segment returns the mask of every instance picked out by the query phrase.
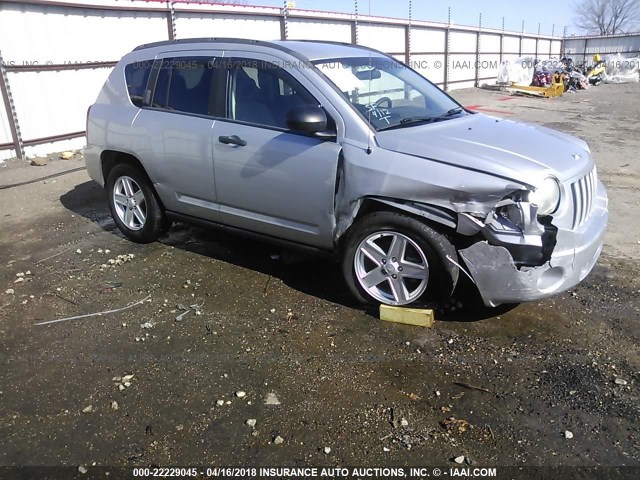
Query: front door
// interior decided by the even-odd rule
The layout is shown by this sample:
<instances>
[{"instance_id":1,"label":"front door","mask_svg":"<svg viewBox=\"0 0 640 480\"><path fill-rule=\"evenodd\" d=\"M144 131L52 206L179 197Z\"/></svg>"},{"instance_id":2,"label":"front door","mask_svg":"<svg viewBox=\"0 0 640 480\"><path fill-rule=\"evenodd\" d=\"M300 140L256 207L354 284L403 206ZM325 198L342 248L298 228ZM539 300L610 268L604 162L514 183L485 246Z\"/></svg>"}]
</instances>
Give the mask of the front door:
<instances>
[{"instance_id":1,"label":"front door","mask_svg":"<svg viewBox=\"0 0 640 480\"><path fill-rule=\"evenodd\" d=\"M334 200L336 176L340 147L334 139L326 140L288 130L285 116L290 109L301 104L320 104L292 74L270 62L248 58L227 59L228 80L226 117L215 121L213 128L213 152L217 193L222 221L234 226L309 245L331 248L334 223ZM336 128L331 120L328 128Z\"/></svg>"}]
</instances>

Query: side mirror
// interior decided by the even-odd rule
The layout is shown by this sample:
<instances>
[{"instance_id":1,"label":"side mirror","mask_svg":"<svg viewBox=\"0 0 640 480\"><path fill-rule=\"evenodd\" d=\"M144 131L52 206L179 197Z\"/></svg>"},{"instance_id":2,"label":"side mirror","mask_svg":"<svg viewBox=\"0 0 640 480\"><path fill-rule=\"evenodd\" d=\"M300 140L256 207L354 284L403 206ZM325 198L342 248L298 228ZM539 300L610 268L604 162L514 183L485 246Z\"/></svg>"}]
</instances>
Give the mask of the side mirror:
<instances>
[{"instance_id":1,"label":"side mirror","mask_svg":"<svg viewBox=\"0 0 640 480\"><path fill-rule=\"evenodd\" d=\"M382 78L381 77L381 71L376 68L370 68L372 69L356 71L355 76L360 80L364 81L368 81Z\"/></svg>"},{"instance_id":2,"label":"side mirror","mask_svg":"<svg viewBox=\"0 0 640 480\"><path fill-rule=\"evenodd\" d=\"M301 105L290 110L287 114L287 126L292 130L312 134L320 132L324 132L327 128L327 117L324 111L321 107L314 105Z\"/></svg>"}]
</instances>

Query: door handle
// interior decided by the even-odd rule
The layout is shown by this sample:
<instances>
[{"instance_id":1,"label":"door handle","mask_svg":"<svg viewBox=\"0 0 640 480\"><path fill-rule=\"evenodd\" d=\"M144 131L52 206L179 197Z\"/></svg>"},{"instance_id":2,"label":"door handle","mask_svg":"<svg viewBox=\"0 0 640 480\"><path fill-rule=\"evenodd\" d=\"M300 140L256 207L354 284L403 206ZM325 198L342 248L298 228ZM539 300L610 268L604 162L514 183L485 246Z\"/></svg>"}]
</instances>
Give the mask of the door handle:
<instances>
[{"instance_id":1,"label":"door handle","mask_svg":"<svg viewBox=\"0 0 640 480\"><path fill-rule=\"evenodd\" d=\"M241 146L246 146L247 142L236 135L231 135L233 136L219 136L218 140L222 143L225 144L231 144Z\"/></svg>"}]
</instances>

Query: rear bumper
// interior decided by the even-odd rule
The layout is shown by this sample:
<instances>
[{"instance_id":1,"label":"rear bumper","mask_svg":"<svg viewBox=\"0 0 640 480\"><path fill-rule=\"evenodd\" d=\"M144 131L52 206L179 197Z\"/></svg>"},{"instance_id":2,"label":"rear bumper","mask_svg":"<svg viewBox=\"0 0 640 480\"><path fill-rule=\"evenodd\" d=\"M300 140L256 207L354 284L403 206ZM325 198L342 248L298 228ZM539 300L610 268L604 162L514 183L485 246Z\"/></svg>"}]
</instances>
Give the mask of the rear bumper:
<instances>
[{"instance_id":1,"label":"rear bumper","mask_svg":"<svg viewBox=\"0 0 640 480\"><path fill-rule=\"evenodd\" d=\"M518 303L545 298L564 291L576 285L588 275L594 266L601 252L608 218L608 199L603 185L598 181L597 195L589 219L578 231L559 229L555 248L550 260L542 266L517 268L509 251L504 247L490 245L486 242L479 242L459 252L476 284L485 304L491 306L507 303Z\"/></svg>"},{"instance_id":2,"label":"rear bumper","mask_svg":"<svg viewBox=\"0 0 640 480\"><path fill-rule=\"evenodd\" d=\"M94 145L86 145L83 150L83 154L85 161L87 172L90 178L98 183L103 186L105 185L105 180L103 177L102 167L100 157L101 152L100 148Z\"/></svg>"}]
</instances>

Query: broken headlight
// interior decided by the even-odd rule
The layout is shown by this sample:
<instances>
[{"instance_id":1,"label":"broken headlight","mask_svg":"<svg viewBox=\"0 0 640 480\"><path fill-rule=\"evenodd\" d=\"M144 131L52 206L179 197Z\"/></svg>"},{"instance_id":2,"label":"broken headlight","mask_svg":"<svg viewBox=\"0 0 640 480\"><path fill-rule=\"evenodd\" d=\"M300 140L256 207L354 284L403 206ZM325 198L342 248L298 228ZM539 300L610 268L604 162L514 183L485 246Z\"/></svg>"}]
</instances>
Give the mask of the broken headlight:
<instances>
[{"instance_id":1,"label":"broken headlight","mask_svg":"<svg viewBox=\"0 0 640 480\"><path fill-rule=\"evenodd\" d=\"M538 206L538 215L549 215L555 212L559 206L560 196L560 187L558 181L553 177L547 177L534 191L529 192L529 202Z\"/></svg>"}]
</instances>

